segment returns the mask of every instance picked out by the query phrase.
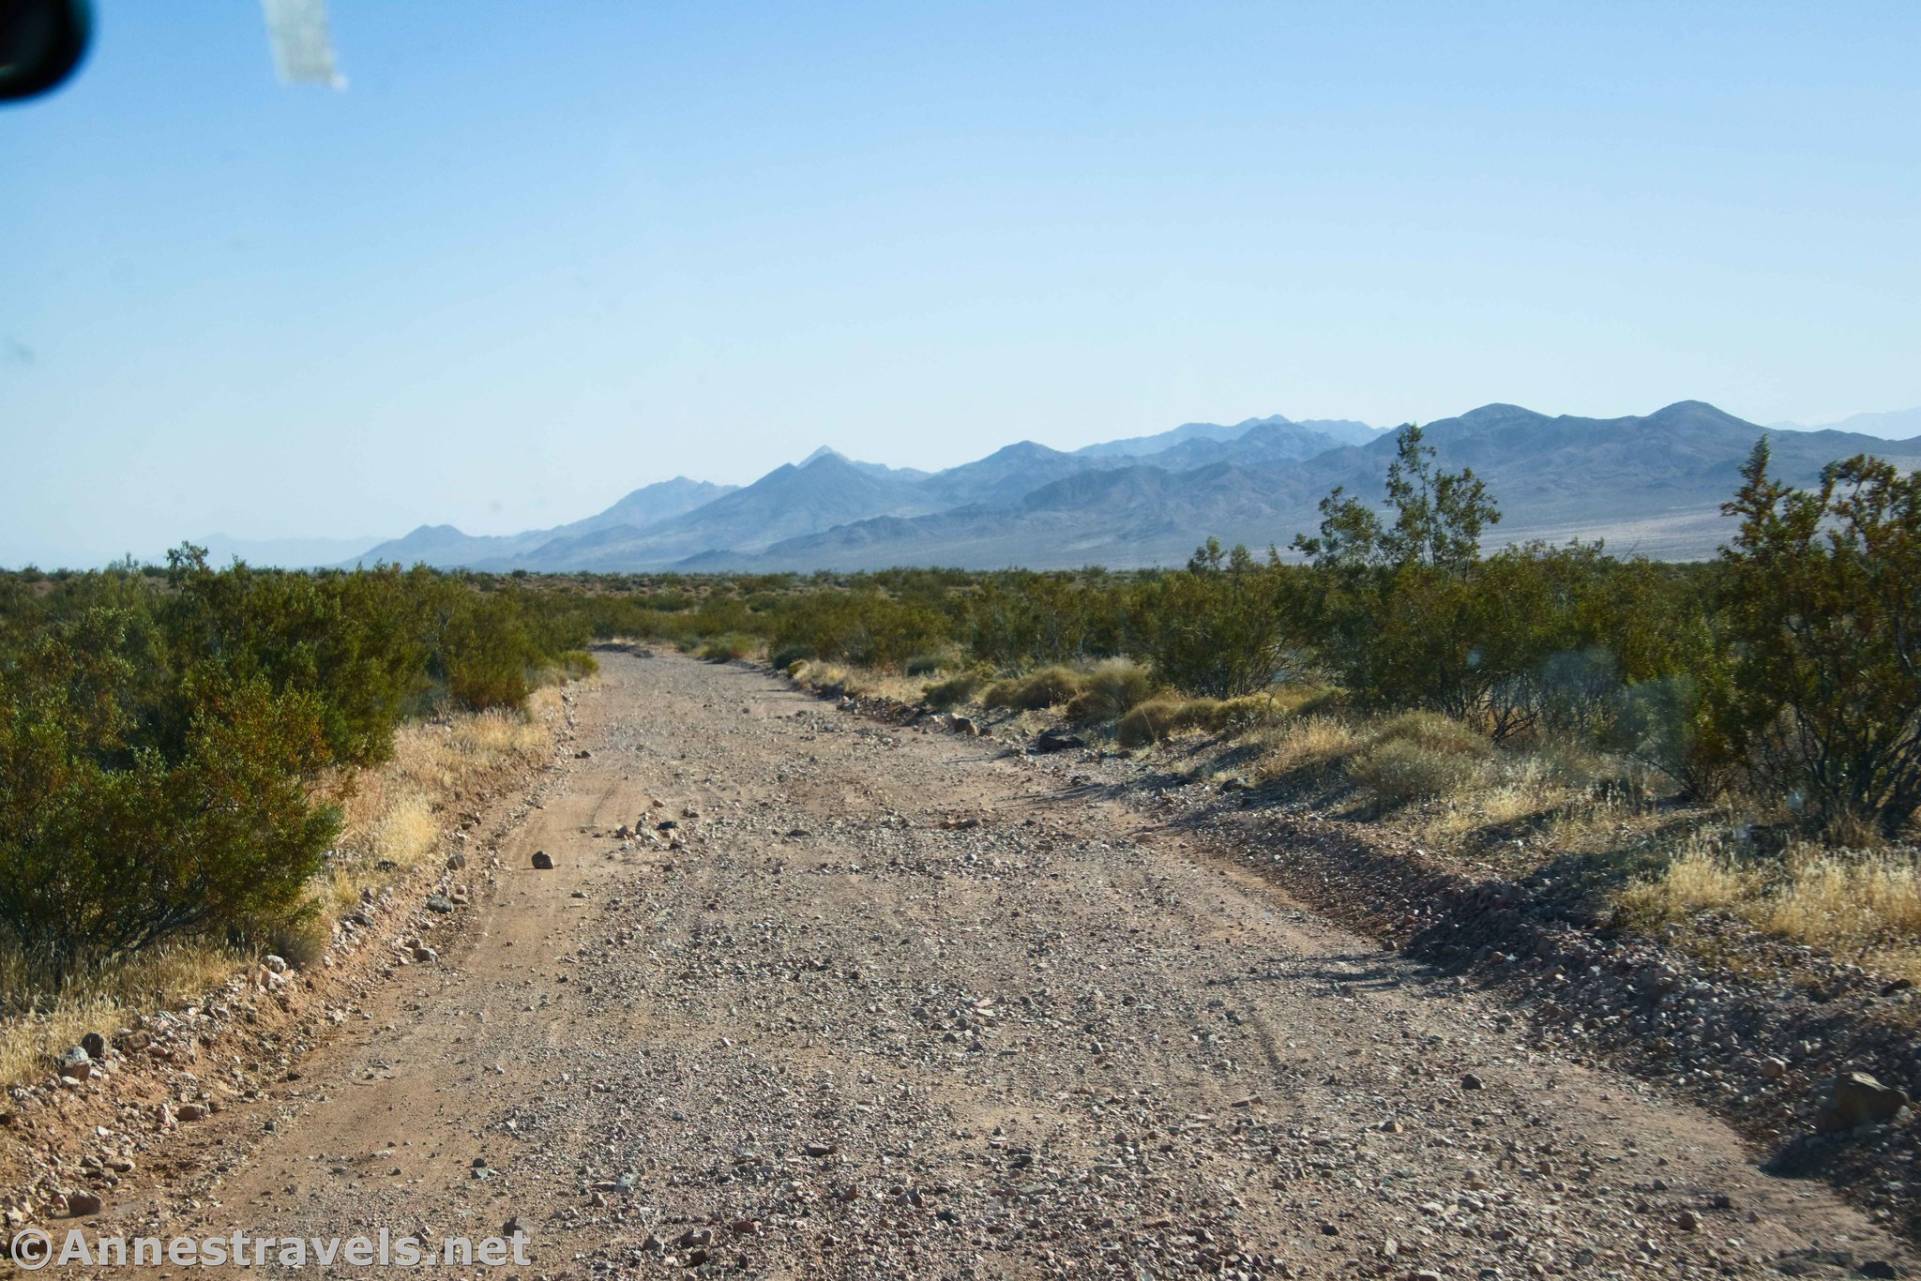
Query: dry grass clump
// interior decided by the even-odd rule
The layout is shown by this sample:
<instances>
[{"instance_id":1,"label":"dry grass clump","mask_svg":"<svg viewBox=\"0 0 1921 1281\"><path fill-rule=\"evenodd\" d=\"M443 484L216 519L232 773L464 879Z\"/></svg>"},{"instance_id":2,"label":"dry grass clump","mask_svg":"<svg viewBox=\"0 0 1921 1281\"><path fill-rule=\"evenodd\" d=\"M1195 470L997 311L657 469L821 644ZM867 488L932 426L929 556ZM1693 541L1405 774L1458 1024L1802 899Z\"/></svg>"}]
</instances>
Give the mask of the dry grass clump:
<instances>
[{"instance_id":1,"label":"dry grass clump","mask_svg":"<svg viewBox=\"0 0 1921 1281\"><path fill-rule=\"evenodd\" d=\"M1221 733L1250 730L1287 719L1305 702L1289 688L1226 699L1204 698L1181 699L1167 696L1150 699L1134 707L1117 725L1117 734L1123 746L1136 747L1164 741L1183 732Z\"/></svg>"},{"instance_id":2,"label":"dry grass clump","mask_svg":"<svg viewBox=\"0 0 1921 1281\"><path fill-rule=\"evenodd\" d=\"M1471 726L1436 712L1426 711L1410 711L1397 714L1380 721L1373 727L1372 738L1376 745L1394 742L1405 743L1425 751L1485 761L1493 754L1492 744L1483 733Z\"/></svg>"},{"instance_id":3,"label":"dry grass clump","mask_svg":"<svg viewBox=\"0 0 1921 1281\"><path fill-rule=\"evenodd\" d=\"M967 660L956 651L945 650L913 655L906 660L902 667L904 674L910 677L922 677L935 675L943 671L952 671L963 667Z\"/></svg>"},{"instance_id":4,"label":"dry grass clump","mask_svg":"<svg viewBox=\"0 0 1921 1281\"><path fill-rule=\"evenodd\" d=\"M1163 695L1139 704L1121 718L1116 727L1117 737L1122 746L1133 748L1166 741L1184 732L1217 732L1226 727L1226 710L1231 702L1210 698L1182 699Z\"/></svg>"},{"instance_id":5,"label":"dry grass clump","mask_svg":"<svg viewBox=\"0 0 1921 1281\"><path fill-rule=\"evenodd\" d=\"M1840 851L1817 845L1797 845L1778 860L1763 861L1738 855L1709 840L1696 840L1680 851L1657 875L1632 883L1619 896L1618 902L1628 917L1647 924L1681 920L1703 910L1735 916L1767 933L1834 952L1853 951L1872 957L1880 970L1912 976L1921 970L1921 855L1912 850Z\"/></svg>"},{"instance_id":6,"label":"dry grass clump","mask_svg":"<svg viewBox=\"0 0 1921 1281\"><path fill-rule=\"evenodd\" d=\"M589 651L581 649L560 652L552 663L541 670L540 677L543 683L572 679L579 680L597 675L599 671L599 660Z\"/></svg>"},{"instance_id":7,"label":"dry grass clump","mask_svg":"<svg viewBox=\"0 0 1921 1281\"><path fill-rule=\"evenodd\" d=\"M922 693L923 701L937 710L945 711L969 701L990 679L990 673L979 669L960 671L945 679L925 686Z\"/></svg>"},{"instance_id":8,"label":"dry grass clump","mask_svg":"<svg viewBox=\"0 0 1921 1281\"><path fill-rule=\"evenodd\" d=\"M1619 896L1620 905L1636 916L1649 921L1678 919L1693 912L1704 910L1735 912L1741 905L1753 902L1764 893L1765 880L1754 867L1741 864L1722 853L1696 844L1670 860L1658 876L1630 884Z\"/></svg>"},{"instance_id":9,"label":"dry grass clump","mask_svg":"<svg viewBox=\"0 0 1921 1281\"><path fill-rule=\"evenodd\" d=\"M1251 729L1317 710L1327 704L1326 692L1318 687L1282 686L1267 691L1219 700L1210 699L1196 700L1197 707L1189 715L1194 724L1214 732Z\"/></svg>"},{"instance_id":10,"label":"dry grass clump","mask_svg":"<svg viewBox=\"0 0 1921 1281\"><path fill-rule=\"evenodd\" d=\"M1079 692L1068 701L1065 714L1071 722L1082 725L1104 724L1118 721L1132 709L1149 698L1153 691L1153 682L1147 668L1125 659L1113 659L1099 664L1083 678Z\"/></svg>"},{"instance_id":11,"label":"dry grass clump","mask_svg":"<svg viewBox=\"0 0 1921 1281\"><path fill-rule=\"evenodd\" d=\"M1494 756L1463 787L1437 794L1449 796L1448 806L1420 817L1421 835L1429 843L1445 847L1477 833L1507 830L1551 814L1558 831L1548 842L1559 848L1569 845L1574 830L1565 811L1572 799L1586 794L1564 786L1541 760L1526 753L1501 753ZM1613 807L1609 807L1605 822L1610 827L1614 820Z\"/></svg>"},{"instance_id":12,"label":"dry grass clump","mask_svg":"<svg viewBox=\"0 0 1921 1281\"><path fill-rule=\"evenodd\" d=\"M243 961L230 949L199 941L185 941L159 946L126 961L78 979L56 998L48 998L31 969L16 955L0 950L0 1009L6 1016L0 1023L0 1087L25 1082L50 1073L58 1056L92 1030L108 1036L129 1023L136 1011L174 1005L219 986Z\"/></svg>"},{"instance_id":13,"label":"dry grass clump","mask_svg":"<svg viewBox=\"0 0 1921 1281\"><path fill-rule=\"evenodd\" d=\"M552 751L553 739L547 718L559 704L559 689L545 686L530 696L527 713L499 710L458 717L449 722L405 724L395 733L393 758L383 766L342 779L336 789L344 826L324 875L325 882L315 904L325 925L356 908L364 891L378 893L430 859L442 832L441 812L451 798L505 767L537 764ZM287 931L287 942L297 950L312 950L314 929Z\"/></svg>"},{"instance_id":14,"label":"dry grass clump","mask_svg":"<svg viewBox=\"0 0 1921 1281\"><path fill-rule=\"evenodd\" d=\"M871 669L851 667L815 660L801 660L794 664L788 675L802 687L824 695L885 698L909 704L921 701L924 693L919 682Z\"/></svg>"},{"instance_id":15,"label":"dry grass clump","mask_svg":"<svg viewBox=\"0 0 1921 1281\"><path fill-rule=\"evenodd\" d=\"M1454 794L1467 789L1479 775L1478 761L1460 754L1437 750L1407 740L1392 739L1378 743L1347 763L1350 777L1371 792L1380 806L1392 808Z\"/></svg>"},{"instance_id":16,"label":"dry grass clump","mask_svg":"<svg viewBox=\"0 0 1921 1281\"><path fill-rule=\"evenodd\" d=\"M817 655L813 647L802 644L787 644L771 650L768 657L769 666L791 676L802 662L816 659Z\"/></svg>"},{"instance_id":17,"label":"dry grass clump","mask_svg":"<svg viewBox=\"0 0 1921 1281\"><path fill-rule=\"evenodd\" d=\"M1809 846L1790 854L1786 879L1765 899L1765 910L1756 923L1772 932L1810 942L1837 943L1872 940L1888 934L1908 936L1911 942L1921 942L1921 860L1912 852L1847 853Z\"/></svg>"},{"instance_id":18,"label":"dry grass clump","mask_svg":"<svg viewBox=\"0 0 1921 1281\"><path fill-rule=\"evenodd\" d=\"M1568 854L1605 854L1664 840L1659 834L1676 816L1653 809L1643 802L1664 790L1650 769L1558 737L1541 737L1524 747L1478 745L1483 757L1476 769L1451 786L1442 778L1428 798L1446 802L1421 807L1412 819L1422 843L1440 847L1480 846L1482 854L1511 849L1510 838L1526 836L1533 847Z\"/></svg>"},{"instance_id":19,"label":"dry grass clump","mask_svg":"<svg viewBox=\"0 0 1921 1281\"><path fill-rule=\"evenodd\" d=\"M1360 750L1366 740L1363 731L1348 719L1330 715L1309 715L1291 719L1262 735L1254 772L1260 777L1269 778L1324 771L1343 762Z\"/></svg>"},{"instance_id":20,"label":"dry grass clump","mask_svg":"<svg viewBox=\"0 0 1921 1281\"><path fill-rule=\"evenodd\" d=\"M1346 764L1352 780L1367 788L1381 806L1391 808L1463 792L1482 779L1494 753L1488 739L1471 727L1435 712L1403 712L1376 725L1369 745Z\"/></svg>"},{"instance_id":21,"label":"dry grass clump","mask_svg":"<svg viewBox=\"0 0 1921 1281\"><path fill-rule=\"evenodd\" d=\"M1166 696L1149 699L1133 707L1117 723L1116 732L1119 743L1125 748L1138 748L1164 741L1178 731L1184 700Z\"/></svg>"},{"instance_id":22,"label":"dry grass clump","mask_svg":"<svg viewBox=\"0 0 1921 1281\"><path fill-rule=\"evenodd\" d=\"M1014 677L994 682L981 692L980 697L985 707L1036 710L1060 705L1068 702L1082 691L1083 677L1063 666L1049 666L1020 677Z\"/></svg>"},{"instance_id":23,"label":"dry grass clump","mask_svg":"<svg viewBox=\"0 0 1921 1281\"><path fill-rule=\"evenodd\" d=\"M800 659L791 664L788 670L790 677L803 687L821 693L836 692L854 694L863 692L861 678L853 671L843 666L814 659Z\"/></svg>"},{"instance_id":24,"label":"dry grass clump","mask_svg":"<svg viewBox=\"0 0 1921 1281\"><path fill-rule=\"evenodd\" d=\"M759 644L754 638L736 634L729 634L708 639L698 650L698 656L704 661L719 663L744 659L756 652Z\"/></svg>"}]
</instances>

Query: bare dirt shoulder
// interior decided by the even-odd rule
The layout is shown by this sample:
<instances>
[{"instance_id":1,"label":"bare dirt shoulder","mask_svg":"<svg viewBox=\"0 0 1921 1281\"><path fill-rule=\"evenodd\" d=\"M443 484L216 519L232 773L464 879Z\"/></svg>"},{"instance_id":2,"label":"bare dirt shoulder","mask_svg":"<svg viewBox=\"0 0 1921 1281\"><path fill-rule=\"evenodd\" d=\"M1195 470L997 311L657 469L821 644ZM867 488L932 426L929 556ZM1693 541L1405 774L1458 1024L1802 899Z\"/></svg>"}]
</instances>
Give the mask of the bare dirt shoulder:
<instances>
[{"instance_id":1,"label":"bare dirt shoulder","mask_svg":"<svg viewBox=\"0 0 1921 1281\"><path fill-rule=\"evenodd\" d=\"M1089 793L1124 799L1282 888L1313 909L1497 998L1528 1019L1534 1034L1576 1061L1607 1062L1717 1113L1744 1136L1770 1170L1786 1177L1824 1180L1912 1241L1921 1235L1921 1130L1911 1109L1896 1124L1839 1125L1852 1116L1826 1117L1836 1080L1861 1072L1913 1099L1921 1097L1921 1001L1912 987L1808 947L1766 937L1741 922L1705 916L1691 924L1687 947L1626 927L1596 893L1583 867L1551 863L1519 877L1435 855L1386 828L1218 780L1220 764L1200 752L1189 771L1082 754L1046 757L1038 767Z\"/></svg>"}]
</instances>

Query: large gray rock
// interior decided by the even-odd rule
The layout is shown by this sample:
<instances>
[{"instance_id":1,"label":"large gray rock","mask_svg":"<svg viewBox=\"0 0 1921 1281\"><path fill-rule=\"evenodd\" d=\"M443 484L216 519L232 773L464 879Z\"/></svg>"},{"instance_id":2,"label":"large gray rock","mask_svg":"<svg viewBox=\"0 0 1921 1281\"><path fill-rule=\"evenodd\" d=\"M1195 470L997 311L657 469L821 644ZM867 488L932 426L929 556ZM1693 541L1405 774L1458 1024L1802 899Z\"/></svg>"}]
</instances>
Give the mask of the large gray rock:
<instances>
[{"instance_id":1,"label":"large gray rock","mask_svg":"<svg viewBox=\"0 0 1921 1281\"><path fill-rule=\"evenodd\" d=\"M1885 1085L1873 1076L1862 1072L1850 1072L1837 1077L1831 1085L1829 1095L1816 1118L1817 1129L1824 1134L1844 1132L1866 1125L1886 1124L1893 1121L1909 1100L1900 1088Z\"/></svg>"}]
</instances>

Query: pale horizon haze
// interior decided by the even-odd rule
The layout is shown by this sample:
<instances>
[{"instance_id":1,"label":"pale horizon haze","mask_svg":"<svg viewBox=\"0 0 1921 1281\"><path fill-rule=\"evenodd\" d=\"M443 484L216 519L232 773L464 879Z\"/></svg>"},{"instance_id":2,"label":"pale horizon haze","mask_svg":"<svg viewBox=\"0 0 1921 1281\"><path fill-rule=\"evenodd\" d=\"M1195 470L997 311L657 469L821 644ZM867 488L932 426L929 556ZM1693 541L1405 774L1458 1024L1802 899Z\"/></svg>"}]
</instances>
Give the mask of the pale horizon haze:
<instances>
[{"instance_id":1,"label":"pale horizon haze","mask_svg":"<svg viewBox=\"0 0 1921 1281\"><path fill-rule=\"evenodd\" d=\"M636 487L677 475L742 484L821 445L894 466L950 467L1022 438L1060 447L1256 415L1421 422L1502 400L1552 414L1616 416L1699 398L1755 422L1816 424L1921 405L1921 4L1480 4L573 4L331 1L342 90L277 83L259 4L177 5L100 0L90 61L51 97L0 106L0 565L86 565L195 538L393 537L426 522L497 534L582 518Z\"/></svg>"}]
</instances>

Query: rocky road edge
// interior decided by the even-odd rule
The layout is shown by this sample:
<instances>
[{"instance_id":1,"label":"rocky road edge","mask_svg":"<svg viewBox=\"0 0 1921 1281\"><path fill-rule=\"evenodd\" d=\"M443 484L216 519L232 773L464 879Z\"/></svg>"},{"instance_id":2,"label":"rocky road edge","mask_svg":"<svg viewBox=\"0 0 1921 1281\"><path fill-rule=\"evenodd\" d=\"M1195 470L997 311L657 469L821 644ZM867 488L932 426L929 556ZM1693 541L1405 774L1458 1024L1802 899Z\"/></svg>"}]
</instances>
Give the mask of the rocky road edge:
<instances>
[{"instance_id":1,"label":"rocky road edge","mask_svg":"<svg viewBox=\"0 0 1921 1281\"><path fill-rule=\"evenodd\" d=\"M1734 921L1707 922L1743 969L1719 968L1649 936L1628 933L1579 910L1546 873L1521 881L1473 873L1410 848L1393 848L1378 827L1280 805L1264 805L1258 791L1237 785L1214 786L1197 770L1176 777L1053 728L1007 746L1059 777L1066 788L1125 802L1199 839L1207 851L1250 867L1319 915L1504 999L1572 1060L1599 1059L1691 1100L1720 1117L1751 1143L1770 1174L1826 1181L1885 1227L1921 1242L1921 1133L1912 1101L1921 1096L1921 996L1812 949L1777 943ZM973 719L887 698L855 696L791 683L852 713L896 725L925 724L971 735L992 735Z\"/></svg>"},{"instance_id":2,"label":"rocky road edge","mask_svg":"<svg viewBox=\"0 0 1921 1281\"><path fill-rule=\"evenodd\" d=\"M558 771L573 757L575 692L563 689L552 759L536 767L510 767L452 815L433 858L345 918L318 964L297 970L273 955L193 1000L143 1014L131 1026L90 1033L43 1082L10 1087L0 1106L0 1258L16 1230L33 1223L96 1215L161 1171L192 1181L206 1173L187 1151L190 1129L236 1102L255 1100L272 1083L299 1079L298 1064L342 1027L375 988L409 965L436 963L448 937L457 937L474 900L496 888L499 843L555 785Z\"/></svg>"}]
</instances>

